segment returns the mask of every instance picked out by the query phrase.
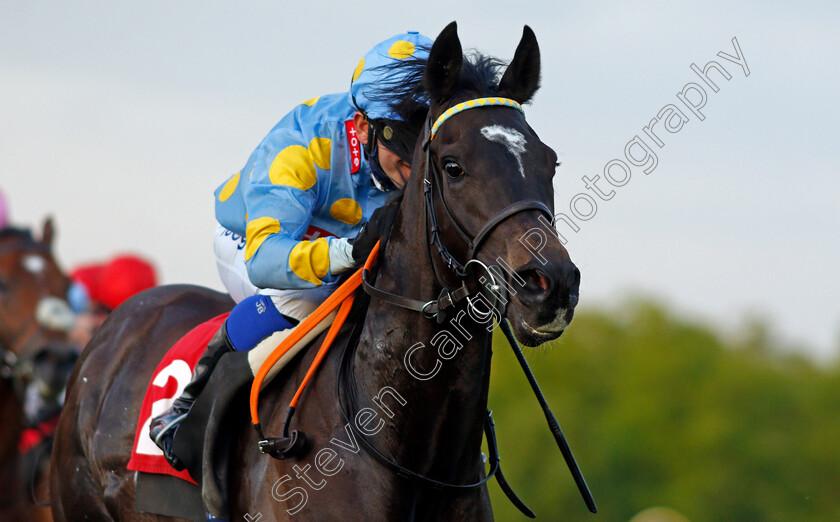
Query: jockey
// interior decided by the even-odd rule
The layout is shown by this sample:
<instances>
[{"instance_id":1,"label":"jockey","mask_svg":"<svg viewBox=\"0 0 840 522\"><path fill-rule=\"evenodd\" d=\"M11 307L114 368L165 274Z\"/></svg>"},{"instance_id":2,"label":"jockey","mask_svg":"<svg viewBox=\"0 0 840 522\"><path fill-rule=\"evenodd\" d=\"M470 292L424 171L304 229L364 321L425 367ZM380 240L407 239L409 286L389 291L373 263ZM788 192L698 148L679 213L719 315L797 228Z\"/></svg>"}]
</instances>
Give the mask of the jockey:
<instances>
[{"instance_id":1,"label":"jockey","mask_svg":"<svg viewBox=\"0 0 840 522\"><path fill-rule=\"evenodd\" d=\"M92 263L77 267L69 274L72 282L67 294L67 300L77 320L68 334L69 339L82 350L94 333L104 321L110 312L127 299L144 290L157 285L157 276L155 267L151 262L139 256L131 254L122 254L114 257L106 263Z\"/></svg>"},{"instance_id":2,"label":"jockey","mask_svg":"<svg viewBox=\"0 0 840 522\"><path fill-rule=\"evenodd\" d=\"M75 268L71 273L70 278L76 285L73 291L82 295L71 295L70 300L77 313L82 312L85 308L101 308L106 313L112 311L123 302L137 293L157 285L157 276L154 266L148 261L138 256L130 254L117 255L106 263L89 264Z\"/></svg>"},{"instance_id":3,"label":"jockey","mask_svg":"<svg viewBox=\"0 0 840 522\"><path fill-rule=\"evenodd\" d=\"M402 72L399 63L408 58L427 59L432 40L416 32L406 32L379 43L362 58L353 74L349 92L327 95L305 101L290 112L265 137L240 171L215 190L217 227L214 243L217 265L223 283L237 304L194 368L192 379L169 410L151 421L150 435L173 467L183 469L182 463L170 452L175 431L189 411L220 357L229 351L248 351L274 332L292 328L318 307L337 287L340 274L363 263L392 215L396 205L384 206L391 194L403 188L410 174L410 163L429 105L420 99L402 103L399 114L393 109L387 86L421 81Z\"/></svg>"}]
</instances>

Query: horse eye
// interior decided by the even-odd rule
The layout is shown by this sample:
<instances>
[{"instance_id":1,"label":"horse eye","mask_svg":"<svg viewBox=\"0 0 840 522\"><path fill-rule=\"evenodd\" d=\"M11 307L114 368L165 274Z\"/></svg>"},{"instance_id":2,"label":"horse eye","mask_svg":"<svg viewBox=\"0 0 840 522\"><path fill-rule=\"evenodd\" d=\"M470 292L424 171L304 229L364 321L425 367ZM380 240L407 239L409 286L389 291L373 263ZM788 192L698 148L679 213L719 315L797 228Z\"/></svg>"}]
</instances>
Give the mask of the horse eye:
<instances>
[{"instance_id":1,"label":"horse eye","mask_svg":"<svg viewBox=\"0 0 840 522\"><path fill-rule=\"evenodd\" d=\"M447 175L451 178L458 178L464 174L463 170L459 164L450 160L445 162L444 169Z\"/></svg>"}]
</instances>

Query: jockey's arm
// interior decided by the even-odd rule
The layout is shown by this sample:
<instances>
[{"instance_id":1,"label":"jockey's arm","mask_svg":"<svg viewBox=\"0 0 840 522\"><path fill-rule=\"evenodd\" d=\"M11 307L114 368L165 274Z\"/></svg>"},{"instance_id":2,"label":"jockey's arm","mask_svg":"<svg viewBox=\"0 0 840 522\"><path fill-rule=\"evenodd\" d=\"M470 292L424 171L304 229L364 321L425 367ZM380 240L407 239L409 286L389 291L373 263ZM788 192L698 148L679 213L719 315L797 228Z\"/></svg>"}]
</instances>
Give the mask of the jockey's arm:
<instances>
[{"instance_id":1,"label":"jockey's arm","mask_svg":"<svg viewBox=\"0 0 840 522\"><path fill-rule=\"evenodd\" d=\"M317 199L317 185L307 190L296 187L272 185L268 187L251 185L252 190L267 190L265 194L249 207L249 215L246 226L246 238L245 257L249 278L257 287L286 289L297 288L310 288L337 280L337 274L353 266L351 248L346 238L322 237L310 241L302 239L309 225Z\"/></svg>"},{"instance_id":2,"label":"jockey's arm","mask_svg":"<svg viewBox=\"0 0 840 522\"><path fill-rule=\"evenodd\" d=\"M244 172L252 172L243 188L246 211L245 235L246 239L245 258L249 279L257 287L283 289L311 288L336 281L339 273L353 266L352 249L346 238L322 237L310 241L303 239L316 208L324 202L320 200L329 196L331 175L331 142L339 138L325 126L305 130L284 128L275 128L254 154Z\"/></svg>"}]
</instances>

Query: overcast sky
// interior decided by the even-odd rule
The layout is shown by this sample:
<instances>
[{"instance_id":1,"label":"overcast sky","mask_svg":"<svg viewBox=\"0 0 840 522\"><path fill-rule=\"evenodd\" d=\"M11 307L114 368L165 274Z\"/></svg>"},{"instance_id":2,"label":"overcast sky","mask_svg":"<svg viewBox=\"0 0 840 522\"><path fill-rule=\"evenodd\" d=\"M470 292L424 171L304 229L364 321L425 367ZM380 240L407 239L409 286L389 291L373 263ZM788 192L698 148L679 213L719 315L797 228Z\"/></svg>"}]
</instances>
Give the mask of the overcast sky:
<instances>
[{"instance_id":1,"label":"overcast sky","mask_svg":"<svg viewBox=\"0 0 840 522\"><path fill-rule=\"evenodd\" d=\"M567 234L570 253L582 271L581 307L612 305L635 293L663 299L677 312L731 331L744 317L766 317L784 339L827 361L840 347L840 247L838 241L840 190L837 161L840 78L840 18L835 2L813 2L808 8L794 2L698 2L677 7L674 2L568 4L552 1L396 2L54 2L3 0L0 7L0 187L8 196L15 223L38 224L50 214L58 224L57 255L65 267L135 251L154 260L164 283L194 283L221 289L212 255L213 189L242 165L267 131L297 103L321 94L344 91L358 59L376 42L404 30L418 30L433 38L449 21L458 20L462 44L510 60L525 23L535 30L543 56L543 87L526 111L529 122L562 159L556 184L556 211L568 213L574 195L587 192L582 176L602 175L598 186L608 193L602 170L612 159L625 159L624 146L637 135L654 148L658 163L648 175L633 165L630 180L607 201L596 198L597 213ZM680 108L690 120L677 132L657 131L664 145L656 148L642 129L670 103ZM700 83L708 94L701 121L676 98L688 82ZM712 71L716 94L690 68L692 62L702 69L710 59L719 62L732 77L727 81ZM749 71L718 56L721 51L734 56L733 37L737 38ZM587 212L586 203L577 198L577 211Z\"/></svg>"}]
</instances>

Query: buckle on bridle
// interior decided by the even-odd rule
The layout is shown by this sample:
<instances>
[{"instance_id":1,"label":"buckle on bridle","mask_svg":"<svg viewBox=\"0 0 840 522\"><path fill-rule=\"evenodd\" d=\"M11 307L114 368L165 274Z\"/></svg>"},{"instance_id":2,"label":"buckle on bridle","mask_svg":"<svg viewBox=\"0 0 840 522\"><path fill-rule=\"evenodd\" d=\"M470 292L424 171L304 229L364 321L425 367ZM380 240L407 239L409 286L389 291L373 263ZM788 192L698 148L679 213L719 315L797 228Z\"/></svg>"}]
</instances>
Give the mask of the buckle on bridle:
<instances>
[{"instance_id":1,"label":"buckle on bridle","mask_svg":"<svg viewBox=\"0 0 840 522\"><path fill-rule=\"evenodd\" d=\"M428 311L429 307L439 304L437 300L429 301L423 305L420 311L421 314L424 318L431 319L435 318L439 312L439 308L433 312Z\"/></svg>"}]
</instances>

